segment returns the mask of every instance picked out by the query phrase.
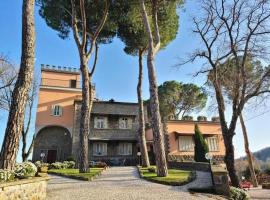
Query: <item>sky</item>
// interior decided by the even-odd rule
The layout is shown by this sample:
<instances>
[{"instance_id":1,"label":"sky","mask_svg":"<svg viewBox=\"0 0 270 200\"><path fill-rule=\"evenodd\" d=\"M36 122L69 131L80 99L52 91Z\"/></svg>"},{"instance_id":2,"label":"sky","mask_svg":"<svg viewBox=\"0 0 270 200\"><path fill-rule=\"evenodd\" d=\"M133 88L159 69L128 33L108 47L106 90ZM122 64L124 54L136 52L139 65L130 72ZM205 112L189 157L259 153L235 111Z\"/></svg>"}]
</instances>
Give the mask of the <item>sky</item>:
<instances>
[{"instance_id":1,"label":"sky","mask_svg":"<svg viewBox=\"0 0 270 200\"><path fill-rule=\"evenodd\" d=\"M97 68L94 77L98 98L104 100L108 100L112 98L118 101L137 102L136 88L138 73L138 58L127 55L123 52L124 44L116 37L111 44L101 45L99 52L99 56ZM174 80L189 83L194 83L203 86L206 78L204 74L194 78L193 74L202 66L202 61L200 61L180 67L174 67L180 62L180 58L184 58L200 45L199 41L196 35L192 33L192 26L191 15L197 12L194 1L188 1L183 8L178 11L180 16L177 38L168 45L164 50L160 51L155 60L158 85L165 81ZM35 77L40 77L40 64L47 64L61 66L66 66L79 67L79 59L76 45L72 36L64 41L58 37L57 32L50 29L42 18L38 15L38 6L35 10L36 40L36 50ZM0 1L0 53L8 56L13 63L19 66L20 62L21 48L21 14L22 0L13 0L9 1ZM244 112L244 118L245 118L250 141L250 150L256 151L265 147L270 146L268 137L270 133L270 106L264 105L255 108L250 105ZM234 141L236 157L245 155L241 129L238 122L236 134ZM7 112L0 111L0 146L3 140L7 118ZM149 98L149 93L146 66L144 69L143 94L144 99ZM202 114L210 118L218 114L206 108L200 114L194 114L194 118ZM34 125L35 119L33 119L31 126L31 133L34 133ZM228 109L227 115L228 117L230 112ZM29 139L32 137L30 133Z\"/></svg>"}]
</instances>

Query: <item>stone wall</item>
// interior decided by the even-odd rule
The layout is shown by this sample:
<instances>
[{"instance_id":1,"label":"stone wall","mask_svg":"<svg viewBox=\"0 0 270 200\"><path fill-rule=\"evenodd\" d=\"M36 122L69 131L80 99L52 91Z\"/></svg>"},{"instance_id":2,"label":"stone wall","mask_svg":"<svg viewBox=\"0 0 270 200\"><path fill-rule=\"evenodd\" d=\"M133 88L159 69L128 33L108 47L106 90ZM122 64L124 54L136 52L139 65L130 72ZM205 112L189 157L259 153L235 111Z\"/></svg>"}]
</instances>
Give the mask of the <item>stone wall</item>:
<instances>
[{"instance_id":1,"label":"stone wall","mask_svg":"<svg viewBox=\"0 0 270 200\"><path fill-rule=\"evenodd\" d=\"M20 180L12 182L6 183L0 183L0 200L44 200L46 199L46 195L47 181L50 179L47 177L35 177L35 178Z\"/></svg>"},{"instance_id":2,"label":"stone wall","mask_svg":"<svg viewBox=\"0 0 270 200\"><path fill-rule=\"evenodd\" d=\"M171 168L175 168L185 170L191 170L202 171L209 172L210 171L210 167L208 163L194 162L168 162L168 167Z\"/></svg>"},{"instance_id":3,"label":"stone wall","mask_svg":"<svg viewBox=\"0 0 270 200\"><path fill-rule=\"evenodd\" d=\"M94 102L92 110L90 125L90 130L89 137L90 141L98 141L98 140L102 141L106 140L107 141L128 141L133 143L137 143L138 138L138 116L137 118L138 110L138 105L133 103L127 103L105 102ZM76 101L74 105L74 124L72 138L72 154L74 158L78 159L80 143L79 145L79 135L81 112L81 102ZM94 129L94 116L104 116L108 117L108 128L104 129ZM132 119L132 129L119 129L119 117L125 117L126 115ZM89 159L92 160L102 159L100 158L94 158L89 151ZM91 147L90 143L89 150Z\"/></svg>"},{"instance_id":4,"label":"stone wall","mask_svg":"<svg viewBox=\"0 0 270 200\"><path fill-rule=\"evenodd\" d=\"M67 159L71 154L71 144L72 140L71 139L71 135L68 130L62 127L56 126L50 126L42 129L38 133L34 143L33 157L33 161L35 161L40 160L40 156L41 152L45 153L44 163L45 162L47 162L47 154L48 150L56 150L57 152L56 160L59 161L63 161Z\"/></svg>"}]
</instances>

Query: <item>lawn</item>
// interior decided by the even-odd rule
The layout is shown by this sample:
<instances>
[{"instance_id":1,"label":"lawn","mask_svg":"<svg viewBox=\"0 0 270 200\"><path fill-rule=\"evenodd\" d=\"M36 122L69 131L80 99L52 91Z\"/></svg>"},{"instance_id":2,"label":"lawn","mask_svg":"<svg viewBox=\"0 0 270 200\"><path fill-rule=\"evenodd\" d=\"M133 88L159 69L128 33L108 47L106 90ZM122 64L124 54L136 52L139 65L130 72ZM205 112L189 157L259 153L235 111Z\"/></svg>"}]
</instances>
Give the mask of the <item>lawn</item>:
<instances>
[{"instance_id":1,"label":"lawn","mask_svg":"<svg viewBox=\"0 0 270 200\"><path fill-rule=\"evenodd\" d=\"M90 172L88 173L79 173L79 169L51 169L47 172L50 174L55 174L57 175L66 177L76 179L88 181L90 181L97 176L100 175L104 168L90 168Z\"/></svg>"},{"instance_id":2,"label":"lawn","mask_svg":"<svg viewBox=\"0 0 270 200\"><path fill-rule=\"evenodd\" d=\"M150 172L149 173L148 168L139 168L140 172L142 178L146 179L146 180L162 184L169 185L177 186L186 184L190 182L195 179L195 172L182 170L176 169L169 169L168 172L168 176L166 177L157 177L157 174L154 172Z\"/></svg>"}]
</instances>

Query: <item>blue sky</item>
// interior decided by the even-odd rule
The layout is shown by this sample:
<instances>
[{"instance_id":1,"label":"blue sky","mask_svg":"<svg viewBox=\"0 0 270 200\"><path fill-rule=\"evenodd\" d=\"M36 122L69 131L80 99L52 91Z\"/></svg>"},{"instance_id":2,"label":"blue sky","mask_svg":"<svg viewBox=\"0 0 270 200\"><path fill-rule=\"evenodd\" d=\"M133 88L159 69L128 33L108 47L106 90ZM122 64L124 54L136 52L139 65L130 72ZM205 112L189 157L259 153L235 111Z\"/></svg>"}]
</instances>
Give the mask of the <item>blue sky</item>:
<instances>
[{"instance_id":1,"label":"blue sky","mask_svg":"<svg viewBox=\"0 0 270 200\"><path fill-rule=\"evenodd\" d=\"M98 66L93 80L96 84L98 97L104 100L113 98L117 101L124 101L137 102L136 89L138 70L137 57L128 56L123 51L124 46L122 42L116 38L113 43L101 46L99 54ZM199 45L198 40L191 30L191 13L196 12L194 3L191 1L185 5L185 9L180 11L180 25L177 37L174 41L169 44L166 49L161 51L156 58L156 69L159 84L168 80L175 80L185 82L191 82L202 86L205 80L205 76L194 77L192 76L200 67L202 63L199 62L182 66L180 69L173 66L179 63L179 58L185 56ZM36 35L36 53L35 74L36 78L40 76L40 64L44 64L79 67L79 61L77 49L72 37L66 40L60 39L55 31L49 28L40 16L36 7L35 13ZM20 61L21 47L21 10L22 0L16 1L0 1L0 52L8 56L15 64L19 65ZM245 118L250 120L246 121L250 139L250 145L252 152L270 145L268 140L270 125L268 122L270 118L270 107L265 105L259 108L247 108L245 112ZM237 157L244 155L244 148L241 130L238 123L237 133L234 140ZM6 123L7 113L1 111L0 116L0 145L2 142ZM149 96L146 70L144 70L143 95L145 99ZM202 114L211 117L217 114L205 109ZM34 119L32 125L32 133L34 130Z\"/></svg>"}]
</instances>

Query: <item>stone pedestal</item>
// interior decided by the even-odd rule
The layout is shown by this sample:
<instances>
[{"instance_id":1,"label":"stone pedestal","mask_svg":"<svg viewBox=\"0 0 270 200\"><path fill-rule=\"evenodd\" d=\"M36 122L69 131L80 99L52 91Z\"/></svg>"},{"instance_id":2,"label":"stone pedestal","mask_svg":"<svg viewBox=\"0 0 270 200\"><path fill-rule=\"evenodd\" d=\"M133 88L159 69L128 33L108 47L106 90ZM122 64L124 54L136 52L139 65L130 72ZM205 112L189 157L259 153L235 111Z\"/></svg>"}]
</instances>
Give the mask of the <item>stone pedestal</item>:
<instances>
[{"instance_id":1,"label":"stone pedestal","mask_svg":"<svg viewBox=\"0 0 270 200\"><path fill-rule=\"evenodd\" d=\"M229 188L228 172L225 165L212 165L211 168L213 175L214 187L217 194L222 195L229 196L230 186Z\"/></svg>"}]
</instances>

